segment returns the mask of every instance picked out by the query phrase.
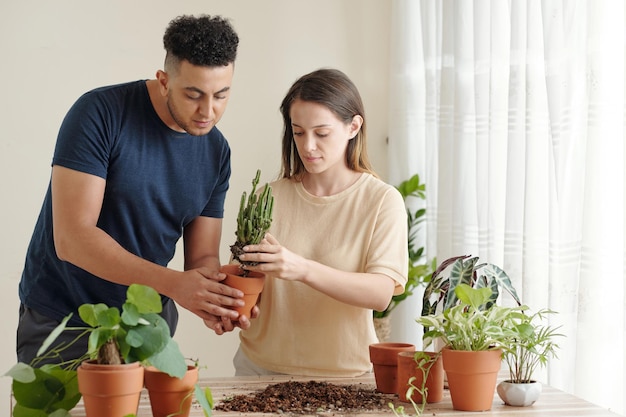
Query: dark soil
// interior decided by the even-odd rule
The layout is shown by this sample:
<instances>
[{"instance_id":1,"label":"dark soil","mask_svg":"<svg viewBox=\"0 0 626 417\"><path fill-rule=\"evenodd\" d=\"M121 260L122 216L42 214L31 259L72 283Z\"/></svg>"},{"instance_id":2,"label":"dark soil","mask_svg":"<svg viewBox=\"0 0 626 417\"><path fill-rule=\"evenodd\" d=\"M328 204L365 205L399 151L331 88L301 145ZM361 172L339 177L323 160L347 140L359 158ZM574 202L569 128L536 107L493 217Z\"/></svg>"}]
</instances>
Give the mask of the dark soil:
<instances>
[{"instance_id":1,"label":"dark soil","mask_svg":"<svg viewBox=\"0 0 626 417\"><path fill-rule=\"evenodd\" d=\"M360 384L356 385L337 385L325 382L310 381L304 382L288 381L267 386L264 390L245 395L238 395L226 399L214 406L216 410L250 413L256 412L263 413L277 413L306 414L328 412L340 412L387 411L392 412L387 404L398 402L394 395L378 393L370 386Z\"/></svg>"}]
</instances>

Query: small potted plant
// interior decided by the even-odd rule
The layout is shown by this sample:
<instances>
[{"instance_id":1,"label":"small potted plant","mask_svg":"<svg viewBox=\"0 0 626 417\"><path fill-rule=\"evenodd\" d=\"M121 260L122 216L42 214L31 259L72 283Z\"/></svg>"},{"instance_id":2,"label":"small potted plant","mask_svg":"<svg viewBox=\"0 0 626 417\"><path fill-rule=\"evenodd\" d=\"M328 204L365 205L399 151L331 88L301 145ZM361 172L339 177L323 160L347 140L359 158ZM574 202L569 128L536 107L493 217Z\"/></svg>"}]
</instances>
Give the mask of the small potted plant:
<instances>
[{"instance_id":1,"label":"small potted plant","mask_svg":"<svg viewBox=\"0 0 626 417\"><path fill-rule=\"evenodd\" d=\"M222 266L220 270L228 276L222 283L244 291L244 306L235 308L240 314L244 314L249 317L252 308L256 303L264 284L265 274L242 269L240 265L255 265L255 262L241 260L240 255L244 253L243 248L247 245L260 243L271 226L274 200L271 187L266 183L262 191L257 194L257 186L260 180L261 171L257 170L256 175L252 182L252 189L249 195L244 191L241 197L239 210L237 219L236 240L230 249L234 263Z\"/></svg>"},{"instance_id":2,"label":"small potted plant","mask_svg":"<svg viewBox=\"0 0 626 417\"><path fill-rule=\"evenodd\" d=\"M542 389L541 383L533 379L535 371L539 368L546 366L549 359L557 357L556 351L559 347L555 339L564 335L557 332L558 328L544 323L548 315L556 312L548 309L542 309L530 315L526 313L516 317L515 324L511 329L513 333L508 346L504 351L504 359L509 369L509 378L499 383L497 387L497 393L505 404L513 406L531 406L538 398Z\"/></svg>"},{"instance_id":3,"label":"small potted plant","mask_svg":"<svg viewBox=\"0 0 626 417\"><path fill-rule=\"evenodd\" d=\"M448 379L448 384L454 409L468 411L482 411L491 409L497 377L501 364L503 351L507 349L513 334L514 319L522 313L524 306L506 307L488 303L492 300L492 290L488 287L474 288L467 284L462 283L455 286L455 294L460 302L442 312L418 317L416 321L429 331L424 332L424 346L428 347L435 339L441 340L444 345L442 352L443 363Z\"/></svg>"},{"instance_id":4,"label":"small potted plant","mask_svg":"<svg viewBox=\"0 0 626 417\"><path fill-rule=\"evenodd\" d=\"M66 316L47 338L30 364L18 362L5 375L13 379L12 392L16 402L13 411L13 416L42 415L69 416L69 412L83 396L87 416L110 415L111 410L119 411L118 415L131 415L136 412L144 382L144 365L151 365L174 377L181 378L188 368L177 344L171 337L168 323L158 314L162 308L161 299L158 293L150 287L134 284L127 289L127 298L120 313L119 309L102 304L82 304L77 312L86 326L72 327L66 325L73 314ZM39 365L50 359L58 358L68 344L51 347L60 334L65 331L78 332L74 342L88 335L88 349L82 357L60 363ZM101 403L106 399L104 391L106 382L111 382L114 397L111 401L125 397L130 399L129 404ZM97 378L92 383L89 378L93 374ZM199 398L200 403L206 405L205 399ZM128 393L120 392L128 386Z\"/></svg>"},{"instance_id":5,"label":"small potted plant","mask_svg":"<svg viewBox=\"0 0 626 417\"><path fill-rule=\"evenodd\" d=\"M393 296L387 308L382 311L373 311L373 317L378 338L381 343L387 341L390 331L389 317L392 312L399 304L413 294L418 287L428 282L436 264L436 259L434 258L429 262L425 259L424 246L417 247L417 241L419 226L424 220L426 210L423 208L412 210L409 203L411 199L419 198L425 200L425 184L420 182L419 174L415 174L410 178L402 182L396 187L405 200L407 215L408 239L407 243L408 249L408 268L407 281L404 292Z\"/></svg>"}]
</instances>

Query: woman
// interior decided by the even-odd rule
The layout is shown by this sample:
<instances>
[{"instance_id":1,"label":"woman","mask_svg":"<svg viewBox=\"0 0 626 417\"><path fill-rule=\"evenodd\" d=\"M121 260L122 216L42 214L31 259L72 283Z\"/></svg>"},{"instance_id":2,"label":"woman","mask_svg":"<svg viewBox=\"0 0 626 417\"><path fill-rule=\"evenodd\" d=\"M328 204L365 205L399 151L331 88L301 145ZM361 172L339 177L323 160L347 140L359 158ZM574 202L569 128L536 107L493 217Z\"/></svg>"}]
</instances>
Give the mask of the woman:
<instances>
[{"instance_id":1,"label":"woman","mask_svg":"<svg viewBox=\"0 0 626 417\"><path fill-rule=\"evenodd\" d=\"M396 189L380 180L371 168L366 149L364 108L358 90L344 73L331 69L320 69L297 79L280 105L284 121L281 178L271 184L275 200L273 225L261 244L248 246L242 259L261 263L248 269L266 273L268 277L259 305L261 313L248 330L240 333L240 348L234 359L237 376L279 373L318 376L358 376L370 370L368 345L377 341L373 325L372 310L385 310L393 294L403 293L408 267L406 213L403 199Z\"/></svg>"}]
</instances>

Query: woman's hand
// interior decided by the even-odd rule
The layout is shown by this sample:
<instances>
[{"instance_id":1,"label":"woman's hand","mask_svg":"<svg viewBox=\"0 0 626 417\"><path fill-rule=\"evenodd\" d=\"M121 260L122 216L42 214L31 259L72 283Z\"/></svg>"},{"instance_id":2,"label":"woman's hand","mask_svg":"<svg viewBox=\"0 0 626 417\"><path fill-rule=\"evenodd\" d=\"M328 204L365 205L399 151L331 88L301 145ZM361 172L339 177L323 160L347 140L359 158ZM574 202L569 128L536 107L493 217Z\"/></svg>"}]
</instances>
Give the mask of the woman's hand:
<instances>
[{"instance_id":1,"label":"woman's hand","mask_svg":"<svg viewBox=\"0 0 626 417\"><path fill-rule=\"evenodd\" d=\"M301 256L290 251L281 245L275 237L267 233L262 241L256 245L248 245L243 248L246 253L241 256L241 260L259 262L256 266L244 266L244 269L265 273L281 279L296 281L304 281L307 276L309 261Z\"/></svg>"}]
</instances>

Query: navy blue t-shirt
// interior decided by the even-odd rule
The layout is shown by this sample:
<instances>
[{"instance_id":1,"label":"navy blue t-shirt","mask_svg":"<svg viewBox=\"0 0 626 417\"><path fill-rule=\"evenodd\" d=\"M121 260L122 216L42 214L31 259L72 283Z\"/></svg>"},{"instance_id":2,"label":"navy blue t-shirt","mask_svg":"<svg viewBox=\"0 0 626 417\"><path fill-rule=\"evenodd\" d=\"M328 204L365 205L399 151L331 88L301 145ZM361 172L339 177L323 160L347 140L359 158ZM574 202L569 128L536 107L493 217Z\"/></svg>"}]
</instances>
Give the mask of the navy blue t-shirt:
<instances>
[{"instance_id":1,"label":"navy blue t-shirt","mask_svg":"<svg viewBox=\"0 0 626 417\"><path fill-rule=\"evenodd\" d=\"M98 225L129 252L165 267L172 258L184 227L198 216L222 218L230 174L230 147L221 132L215 127L205 136L196 136L173 131L162 122L151 104L145 80L99 88L84 94L70 109L60 128L52 164L102 177L106 180L104 199ZM74 312L73 323L78 324L77 310L82 303L103 303L120 308L125 301L127 287L101 279L57 257L54 246L50 187L49 185L26 256L25 266L19 288L20 299L23 304L53 319L60 320L70 312ZM162 297L164 305L174 306L166 297Z\"/></svg>"}]
</instances>

